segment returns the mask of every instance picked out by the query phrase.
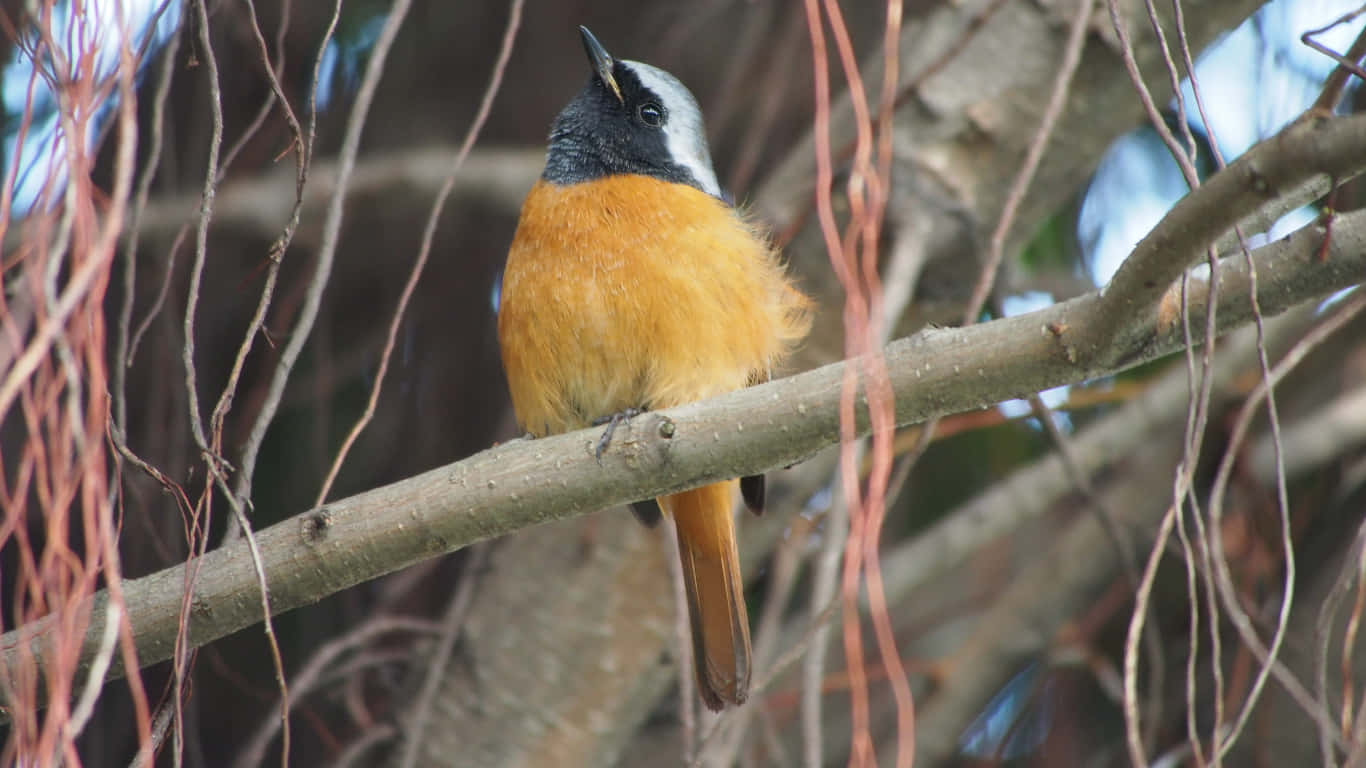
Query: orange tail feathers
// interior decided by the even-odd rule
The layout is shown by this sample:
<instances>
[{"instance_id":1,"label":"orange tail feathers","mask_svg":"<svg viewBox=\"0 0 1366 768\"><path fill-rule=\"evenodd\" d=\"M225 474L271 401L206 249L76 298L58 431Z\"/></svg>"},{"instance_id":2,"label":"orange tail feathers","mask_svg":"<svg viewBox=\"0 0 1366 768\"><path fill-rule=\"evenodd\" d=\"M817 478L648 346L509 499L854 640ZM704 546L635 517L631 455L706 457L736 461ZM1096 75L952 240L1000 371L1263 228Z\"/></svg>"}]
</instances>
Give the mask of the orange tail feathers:
<instances>
[{"instance_id":1,"label":"orange tail feathers","mask_svg":"<svg viewBox=\"0 0 1366 768\"><path fill-rule=\"evenodd\" d=\"M746 700L751 676L751 649L747 616L732 512L734 480L699 488L659 499L661 507L675 517L684 582L691 623L696 672L701 698L710 710L719 711L726 703L739 704Z\"/></svg>"}]
</instances>

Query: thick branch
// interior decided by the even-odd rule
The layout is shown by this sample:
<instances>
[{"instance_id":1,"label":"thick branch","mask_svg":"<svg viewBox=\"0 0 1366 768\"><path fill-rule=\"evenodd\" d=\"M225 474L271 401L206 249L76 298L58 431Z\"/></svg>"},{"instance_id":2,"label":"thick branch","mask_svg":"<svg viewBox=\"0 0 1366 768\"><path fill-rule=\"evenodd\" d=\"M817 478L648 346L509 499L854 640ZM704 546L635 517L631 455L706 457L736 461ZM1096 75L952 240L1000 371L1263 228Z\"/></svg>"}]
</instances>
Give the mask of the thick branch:
<instances>
[{"instance_id":1,"label":"thick branch","mask_svg":"<svg viewBox=\"0 0 1366 768\"><path fill-rule=\"evenodd\" d=\"M713 399L638 417L617 431L615 442L599 464L591 455L598 429L535 440L516 440L456 463L295 516L257 534L277 614L424 559L537 524L743 474L753 474L798 461L838 440L837 408L843 364L836 364ZM1145 362L1180 348L1179 324L1160 328L1156 318L1137 318L1130 348L1119 351L1068 346L1066 329L1102 324L1107 304L1093 294L1037 312L962 329L932 329L889 345L885 351L897 396L897 423L904 424L982 407L1051 387L1078 382ZM1338 216L1326 247L1318 223L1255 252L1260 304L1267 315L1360 281L1366 274L1366 214ZM204 556L189 627L189 640L195 647L258 622L257 582L244 543L239 541ZM125 583L127 607L143 665L165 660L172 652L185 565ZM1221 331L1247 323L1251 319L1241 255L1224 259L1219 316ZM22 660L20 637L30 638L33 657L42 669L54 620L50 616L0 637L5 676L11 679ZM106 594L96 595L89 637L100 637ZM83 656L84 665L95 650L92 639ZM1123 366L1106 367L1105 360L1124 360Z\"/></svg>"},{"instance_id":2,"label":"thick branch","mask_svg":"<svg viewBox=\"0 0 1366 768\"><path fill-rule=\"evenodd\" d=\"M889 604L896 605L897 624L911 634L944 615L945 607L984 587L960 569L967 560L993 543L1015 536L1028 537L1029 526L1058 508L1059 499L1076 491L1076 480L1055 451L1018 468L976 496L942 515L933 525L882 555L882 571ZM1129 489L1136 482L1152 484L1153 454L1166 452L1183 428L1191 392L1185 365L1170 365L1143 393L1071 436L1071 449L1082 474L1095 480L1099 491L1115 501L1112 510L1139 510ZM1101 568L1113 578L1121 576L1121 562L1103 531L1091 525L1086 536L1099 536L1102 544L1065 559L1045 555L1029 559L1053 569L1054 587L1032 594L1033 601L1053 603L1039 608L1014 590L1013 616L1035 623L1024 629L993 633L1010 660L1044 652L1053 644L1060 625L1055 617L1071 618L1075 613L1057 606L1074 607L1090 597L1088 588ZM1001 649L956 636L953 649L972 641L986 654L982 670L974 664L958 663L941 668L932 690L917 697L918 719L934 718L938 737L921 728L919 765L931 764L926 755L942 756L1014 670L997 679L983 672L988 668L1002 672L995 659ZM1213 403L1243 394L1232 382L1257 367L1257 334L1246 326L1222 343L1213 362ZM1303 305L1266 324L1266 347L1274 358L1301 337L1314 318L1311 306ZM929 658L946 654L943 637L935 633L902 650L909 657ZM848 710L835 708L825 716L827 733L849 733ZM793 647L809 630L805 616L788 622L782 647ZM875 704L875 721L892 728L895 715L887 701ZM1145 528L1155 523L1141 515L1124 519L1126 531ZM1126 467L1101 489L1102 469L1118 465ZM826 759L834 761L847 745L836 740L827 747ZM1051 545L1061 546L1062 536L1047 535ZM955 653L952 659L966 663L969 657ZM946 701L938 697L940 692L953 692ZM1054 617L1054 623L1042 620L1044 614Z\"/></svg>"},{"instance_id":3,"label":"thick branch","mask_svg":"<svg viewBox=\"0 0 1366 768\"><path fill-rule=\"evenodd\" d=\"M1286 430L1282 438L1281 452L1287 477L1295 478L1347 454L1358 446L1366 444L1366 386L1359 386L1304 418ZM1253 476L1270 485L1275 482L1276 456L1273 435L1267 434L1260 438L1250 450L1248 460Z\"/></svg>"},{"instance_id":4,"label":"thick branch","mask_svg":"<svg viewBox=\"0 0 1366 768\"><path fill-rule=\"evenodd\" d=\"M298 182L292 165L238 178L223 185L215 198L213 226L273 240L289 220ZM348 200L409 192L415 200L429 201L444 181L456 148L445 146L424 146L416 148L375 152L358 159L347 189ZM474 199L515 212L544 165L543 149L477 149L470 153L451 193L458 199ZM139 222L139 234L145 238L169 238L197 217L201 197L197 194L163 196L149 202ZM304 202L305 222L320 222L320 211L335 191L339 165L334 158L312 162ZM15 227L5 238L5 250L11 253L26 236L22 227ZM300 233L299 243L316 247L320 231L306 227Z\"/></svg>"},{"instance_id":5,"label":"thick branch","mask_svg":"<svg viewBox=\"0 0 1366 768\"><path fill-rule=\"evenodd\" d=\"M989 542L1011 534L1036 521L1055 508L1059 498L1077 488L1058 454L1052 452L1017 470L953 510L923 532L882 557L885 589L894 602L950 573ZM1190 384L1185 366L1172 366L1139 396L1074 435L1071 442L1078 468L1089 477L1154 443L1161 436L1183 428L1190 397ZM1213 368L1213 395L1216 403L1228 395L1229 382L1256 365L1257 346L1255 337L1235 335L1219 349ZM1289 344L1286 338L1301 335L1309 319L1307 311L1287 313L1277 323L1295 319L1289 326L1269 324L1266 345L1273 354ZM1117 573L1119 566L1109 546L1098 549Z\"/></svg>"},{"instance_id":6,"label":"thick branch","mask_svg":"<svg viewBox=\"0 0 1366 768\"><path fill-rule=\"evenodd\" d=\"M1327 192L1331 181L1341 182L1366 170L1366 113L1346 119L1331 119L1312 115L1292 124L1274 138L1262 142L1214 177L1198 193L1187 196L1138 244L1106 288L1105 297L1112 309L1093 330L1096 345L1110 345L1115 334L1137 315L1151 315L1167 289L1191 263L1202 257L1206 248L1239 223L1248 232L1264 230L1269 206L1274 216L1308 203ZM1119 353L1123 345L1111 346Z\"/></svg>"},{"instance_id":7,"label":"thick branch","mask_svg":"<svg viewBox=\"0 0 1366 768\"><path fill-rule=\"evenodd\" d=\"M1124 576L1120 560L1095 515L1083 515L1070 522L1052 545L1010 578L1010 586L993 601L971 632L956 644L952 662L945 665L932 693L919 699L918 765L950 763L958 745L956 738L982 710L988 700L1020 667L1056 646L1067 622L1083 612L1101 586ZM1191 396L1187 366L1174 364L1140 396L1076 434L1071 447L1086 476L1096 477L1107 508L1135 538L1140 551L1147 551L1153 531L1171 502L1170 495L1149 492L1169 480L1179 457L1179 442ZM954 566L995 539L1011 535L1055 508L1058 498L1076 488L1057 454L1050 454L1021 469L948 515L883 561L887 587L894 600L912 604L945 579ZM1214 407L1245 393L1233 382L1257 368L1259 339L1254 329L1248 327L1221 344L1212 366ZM1312 306L1302 306L1266 324L1264 348L1276 360L1313 325ZM1123 469L1101 485L1098 469L1122 463ZM1040 578L1050 586L1039 590Z\"/></svg>"},{"instance_id":8,"label":"thick branch","mask_svg":"<svg viewBox=\"0 0 1366 768\"><path fill-rule=\"evenodd\" d=\"M1098 518L1085 514L1072 520L1057 536L1055 544L1018 573L984 611L973 630L946 663L945 682L925 703L918 719L917 764L933 767L950 763L958 748L958 737L964 724L972 721L991 691L1053 644L1059 628L1095 599L1096 594L1114 578L1116 557ZM1170 500L1162 494L1149 492L1171 474L1179 458L1179 445L1172 441L1160 441L1133 457L1127 470L1104 489L1102 499L1127 530L1139 530L1147 540Z\"/></svg>"},{"instance_id":9,"label":"thick branch","mask_svg":"<svg viewBox=\"0 0 1366 768\"><path fill-rule=\"evenodd\" d=\"M998 3L987 0L935 4L909 15L900 37L900 80L909 90L898 99L897 129L913 138L897 155L945 190L955 203L971 211L983 239L996 219L1029 138L1019 126L1037 124L1067 32L1059 3ZM1070 102L1041 165L1040 173L1020 213L1017 229L1008 250L1036 229L1039 219L1056 211L1084 180L1112 140L1143 121L1142 108L1133 95L1116 43L1101 30L1085 48L1080 70L1087 74L1072 84ZM755 195L766 218L785 229L808 209L816 177L813 135L808 133ZM1186 3L1186 41L1197 51L1256 11L1260 0L1202 0ZM1133 40L1139 65L1159 100L1170 96L1162 53L1153 35L1144 33ZM837 101L829 124L836 148L852 142L856 129L847 93ZM879 48L866 55L860 72L881 72L886 52ZM1131 13L1144 14L1139 3L1125 3Z\"/></svg>"}]
</instances>

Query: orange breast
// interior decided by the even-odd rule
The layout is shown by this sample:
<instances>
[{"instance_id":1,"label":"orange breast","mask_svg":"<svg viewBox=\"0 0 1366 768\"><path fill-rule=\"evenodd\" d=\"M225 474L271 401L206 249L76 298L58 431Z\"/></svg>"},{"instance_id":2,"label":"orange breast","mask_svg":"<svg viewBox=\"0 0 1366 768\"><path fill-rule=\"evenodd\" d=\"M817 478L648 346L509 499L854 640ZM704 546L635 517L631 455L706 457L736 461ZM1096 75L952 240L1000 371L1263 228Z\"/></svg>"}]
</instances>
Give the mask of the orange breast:
<instances>
[{"instance_id":1,"label":"orange breast","mask_svg":"<svg viewBox=\"0 0 1366 768\"><path fill-rule=\"evenodd\" d=\"M641 176L625 175L565 186L539 181L527 196L505 269L499 316L499 338L515 411L522 426L537 435L584 427L596 418L634 407L667 407L730 391L763 377L809 329L809 301L791 285L777 256L763 237L728 205L696 189Z\"/></svg>"}]
</instances>

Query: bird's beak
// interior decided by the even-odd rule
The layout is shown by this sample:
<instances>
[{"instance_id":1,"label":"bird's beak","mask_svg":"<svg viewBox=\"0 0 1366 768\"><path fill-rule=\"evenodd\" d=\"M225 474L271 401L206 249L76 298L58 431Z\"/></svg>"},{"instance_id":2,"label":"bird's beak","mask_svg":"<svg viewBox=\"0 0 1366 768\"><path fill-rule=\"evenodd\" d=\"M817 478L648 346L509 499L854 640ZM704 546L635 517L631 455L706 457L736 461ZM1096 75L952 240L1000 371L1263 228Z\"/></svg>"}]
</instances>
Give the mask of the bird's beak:
<instances>
[{"instance_id":1,"label":"bird's beak","mask_svg":"<svg viewBox=\"0 0 1366 768\"><path fill-rule=\"evenodd\" d=\"M584 25L579 28L586 53L595 71L604 84L611 89L620 102L624 104L624 97L612 73L614 62L610 55L590 31Z\"/></svg>"}]
</instances>

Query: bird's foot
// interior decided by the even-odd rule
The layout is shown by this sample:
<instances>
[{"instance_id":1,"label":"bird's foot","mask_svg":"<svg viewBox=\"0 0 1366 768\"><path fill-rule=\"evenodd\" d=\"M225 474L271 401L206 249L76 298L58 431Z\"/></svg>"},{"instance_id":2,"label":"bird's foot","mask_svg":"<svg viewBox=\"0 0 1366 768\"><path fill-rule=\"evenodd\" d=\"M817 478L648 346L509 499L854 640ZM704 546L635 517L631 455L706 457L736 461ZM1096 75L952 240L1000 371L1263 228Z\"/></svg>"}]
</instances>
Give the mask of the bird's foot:
<instances>
[{"instance_id":1,"label":"bird's foot","mask_svg":"<svg viewBox=\"0 0 1366 768\"><path fill-rule=\"evenodd\" d=\"M643 409L628 408L620 412L594 420L593 425L597 426L607 424L606 428L596 444L594 453L595 459L601 462L601 457L609 446L614 433L618 425L627 421L631 418L644 412Z\"/></svg>"}]
</instances>

